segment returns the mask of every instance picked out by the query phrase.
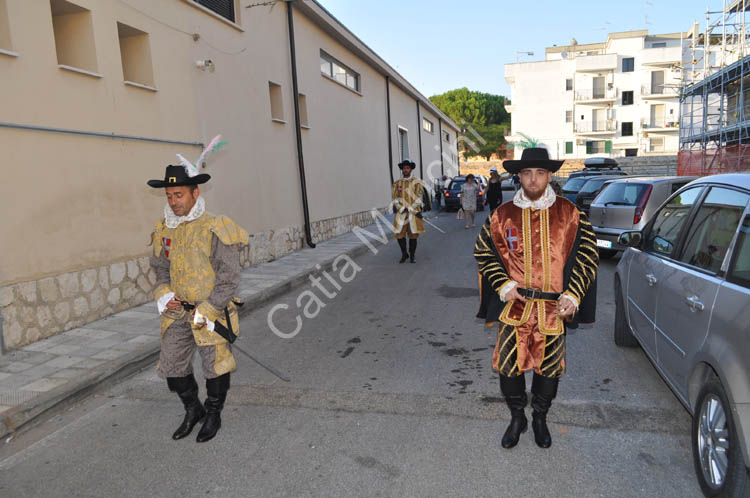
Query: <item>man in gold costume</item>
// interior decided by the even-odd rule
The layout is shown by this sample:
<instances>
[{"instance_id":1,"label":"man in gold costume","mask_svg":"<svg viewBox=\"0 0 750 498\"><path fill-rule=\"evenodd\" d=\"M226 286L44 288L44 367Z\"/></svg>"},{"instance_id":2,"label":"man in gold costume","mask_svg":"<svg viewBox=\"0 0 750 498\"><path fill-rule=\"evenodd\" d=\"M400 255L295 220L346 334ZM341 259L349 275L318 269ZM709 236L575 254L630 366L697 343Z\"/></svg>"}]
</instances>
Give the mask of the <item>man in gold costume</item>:
<instances>
[{"instance_id":1,"label":"man in gold costume","mask_svg":"<svg viewBox=\"0 0 750 498\"><path fill-rule=\"evenodd\" d=\"M176 440L186 437L199 422L204 421L197 437L198 442L208 441L215 436L221 425L221 414L230 384L230 373L236 369L236 363L229 343L216 330L238 334L239 324L235 296L240 277L239 249L249 243L249 234L227 217L213 215L205 211L205 201L200 195L199 185L209 180L209 174L197 174L181 166L167 166L164 180L149 180L148 185L154 188L164 188L167 200L163 218L157 223L152 236L153 252L150 264L155 271L157 281L153 295L161 315L161 350L157 370L159 375L166 378L169 389L180 397L186 412L182 423L172 436ZM207 392L206 404L201 404L198 397L198 385L193 375L192 360L196 348L200 354Z\"/></svg>"},{"instance_id":2,"label":"man in gold costume","mask_svg":"<svg viewBox=\"0 0 750 498\"><path fill-rule=\"evenodd\" d=\"M408 258L411 263L416 263L415 255L417 246L417 237L425 231L422 211L424 207L425 187L424 182L420 179L412 177L412 173L415 167L415 162L405 160L398 164L403 176L392 184L392 203L394 214L394 230L402 255L399 263L404 263ZM408 251L406 241L408 237L409 242Z\"/></svg>"},{"instance_id":3,"label":"man in gold costume","mask_svg":"<svg viewBox=\"0 0 750 498\"><path fill-rule=\"evenodd\" d=\"M594 232L585 215L566 199L555 195L549 184L553 172L558 170L563 161L549 160L546 148L524 149L521 160L504 161L503 167L510 173L520 175L521 187L512 200L501 205L488 217L477 239L474 252L482 279L482 302L478 316L490 322L499 322L497 343L493 353L493 368L500 373L500 387L511 413L511 421L502 438L503 448L513 448L528 425L524 410L527 400L524 371L534 370L531 390L533 414L532 427L536 444L545 449L551 445L551 437L546 422L546 416L557 391L559 379L565 371L565 328L594 321L595 303L595 282L598 263L598 254Z\"/></svg>"}]
</instances>

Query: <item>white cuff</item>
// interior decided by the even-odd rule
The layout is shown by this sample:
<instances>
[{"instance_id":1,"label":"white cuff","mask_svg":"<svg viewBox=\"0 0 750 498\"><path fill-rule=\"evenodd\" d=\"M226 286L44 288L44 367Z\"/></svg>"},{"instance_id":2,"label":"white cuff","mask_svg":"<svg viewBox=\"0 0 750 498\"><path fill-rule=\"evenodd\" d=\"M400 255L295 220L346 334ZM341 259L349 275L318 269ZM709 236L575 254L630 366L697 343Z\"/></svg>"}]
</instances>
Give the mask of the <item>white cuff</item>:
<instances>
[{"instance_id":1,"label":"white cuff","mask_svg":"<svg viewBox=\"0 0 750 498\"><path fill-rule=\"evenodd\" d=\"M167 309L166 307L167 303L173 299L175 295L174 292L169 292L160 297L157 302L158 313L161 314Z\"/></svg>"},{"instance_id":2,"label":"white cuff","mask_svg":"<svg viewBox=\"0 0 750 498\"><path fill-rule=\"evenodd\" d=\"M561 298L566 298L570 300L574 305L576 309L577 311L579 307L579 303L577 299L573 296L569 294L563 293L561 296Z\"/></svg>"},{"instance_id":3,"label":"white cuff","mask_svg":"<svg viewBox=\"0 0 750 498\"><path fill-rule=\"evenodd\" d=\"M518 286L518 282L511 280L503 285L500 290L499 292L499 296L501 300L501 301L506 302L505 295L506 297L507 293Z\"/></svg>"},{"instance_id":4,"label":"white cuff","mask_svg":"<svg viewBox=\"0 0 750 498\"><path fill-rule=\"evenodd\" d=\"M198 325L204 322L206 327L209 331L214 331L215 327L215 323L207 318L199 312L197 308L195 310L193 322L194 324Z\"/></svg>"}]
</instances>

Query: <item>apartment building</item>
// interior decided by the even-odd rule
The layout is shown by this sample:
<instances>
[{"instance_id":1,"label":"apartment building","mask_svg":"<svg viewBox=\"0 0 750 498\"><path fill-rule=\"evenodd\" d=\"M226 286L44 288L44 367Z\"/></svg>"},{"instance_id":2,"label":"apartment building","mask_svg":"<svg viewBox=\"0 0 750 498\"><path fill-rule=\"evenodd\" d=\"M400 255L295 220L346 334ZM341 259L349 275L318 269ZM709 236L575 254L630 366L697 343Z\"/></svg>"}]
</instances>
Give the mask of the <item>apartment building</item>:
<instances>
[{"instance_id":1,"label":"apartment building","mask_svg":"<svg viewBox=\"0 0 750 498\"><path fill-rule=\"evenodd\" d=\"M616 157L667 154L676 154L679 146L678 130L680 73L683 34L679 33L652 35L644 30L612 33L602 43L578 44L574 38L569 45L546 47L544 61L505 64L505 77L511 88L511 105L506 107L512 115L512 131L508 141L519 141L522 133L537 140L550 151L550 156L560 159L586 158L594 155Z\"/></svg>"},{"instance_id":2,"label":"apartment building","mask_svg":"<svg viewBox=\"0 0 750 498\"><path fill-rule=\"evenodd\" d=\"M251 233L251 244L240 257L244 266L265 262L372 221L372 209L388 205L392 178L399 176L398 161L408 157L417 163L416 174L425 178L457 172L457 126L393 68L314 0L281 1L257 7L235 0L0 0L0 148L5 154L0 200L3 214L0 241L0 350L12 349L148 301L155 277L148 267L149 236L165 205L163 192L146 187L145 180L162 177L166 164L176 164L176 152L194 160L216 133L230 143L200 166L213 179L201 189L210 212L227 214Z\"/></svg>"}]
</instances>

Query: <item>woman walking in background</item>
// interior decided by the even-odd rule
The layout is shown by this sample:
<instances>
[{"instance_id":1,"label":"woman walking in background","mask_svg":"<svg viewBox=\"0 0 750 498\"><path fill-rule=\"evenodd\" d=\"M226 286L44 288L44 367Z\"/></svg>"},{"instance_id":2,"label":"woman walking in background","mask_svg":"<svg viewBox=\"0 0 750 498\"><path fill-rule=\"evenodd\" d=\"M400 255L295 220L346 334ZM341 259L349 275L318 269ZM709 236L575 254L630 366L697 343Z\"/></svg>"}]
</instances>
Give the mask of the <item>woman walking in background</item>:
<instances>
[{"instance_id":1,"label":"woman walking in background","mask_svg":"<svg viewBox=\"0 0 750 498\"><path fill-rule=\"evenodd\" d=\"M473 174L469 174L466 178L466 181L462 187L461 194L461 198L462 208L464 212L464 217L466 225L465 228L469 229L469 216L471 219L471 226L475 227L475 217L477 202L477 194L479 187L477 183L475 183Z\"/></svg>"}]
</instances>

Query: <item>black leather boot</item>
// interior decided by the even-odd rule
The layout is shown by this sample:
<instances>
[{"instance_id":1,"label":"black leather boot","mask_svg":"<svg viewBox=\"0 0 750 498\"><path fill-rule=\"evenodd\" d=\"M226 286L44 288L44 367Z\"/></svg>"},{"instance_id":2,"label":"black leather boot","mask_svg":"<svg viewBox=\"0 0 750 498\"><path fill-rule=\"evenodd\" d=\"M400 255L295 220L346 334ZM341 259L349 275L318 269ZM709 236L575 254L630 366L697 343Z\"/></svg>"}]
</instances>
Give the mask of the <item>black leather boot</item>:
<instances>
[{"instance_id":1,"label":"black leather boot","mask_svg":"<svg viewBox=\"0 0 750 498\"><path fill-rule=\"evenodd\" d=\"M205 403L206 412L207 412L205 421L197 436L197 442L204 442L213 438L221 427L221 414L230 384L230 374L228 373L218 377L206 380L207 396Z\"/></svg>"},{"instance_id":2,"label":"black leather boot","mask_svg":"<svg viewBox=\"0 0 750 498\"><path fill-rule=\"evenodd\" d=\"M409 239L409 250L410 262L412 263L416 263L415 256L417 244L417 239Z\"/></svg>"},{"instance_id":3,"label":"black leather boot","mask_svg":"<svg viewBox=\"0 0 750 498\"><path fill-rule=\"evenodd\" d=\"M167 383L170 391L177 393L184 405L186 412L182 423L171 437L176 441L183 438L190 434L196 424L204 419L206 412L198 397L198 386L193 374L183 377L171 377L167 378Z\"/></svg>"},{"instance_id":4,"label":"black leather boot","mask_svg":"<svg viewBox=\"0 0 750 498\"><path fill-rule=\"evenodd\" d=\"M551 445L551 435L547 426L546 420L546 416L553 400L556 396L559 382L559 378L551 378L542 376L535 373L532 382L532 397L531 404L533 409L532 418L532 427L534 434L536 444L542 448L549 448Z\"/></svg>"},{"instance_id":5,"label":"black leather boot","mask_svg":"<svg viewBox=\"0 0 750 498\"><path fill-rule=\"evenodd\" d=\"M517 376L511 377L500 375L500 383L501 391L511 412L511 421L504 434L501 443L502 447L508 449L512 448L517 445L521 434L527 431L528 422L525 416L524 409L527 403L527 398L525 380L525 376L522 374Z\"/></svg>"},{"instance_id":6,"label":"black leather boot","mask_svg":"<svg viewBox=\"0 0 750 498\"><path fill-rule=\"evenodd\" d=\"M402 255L400 260L399 263L403 263L407 260L409 256L407 252L406 243L406 239L404 238L399 238L401 239L397 239L397 241L401 250Z\"/></svg>"}]
</instances>

